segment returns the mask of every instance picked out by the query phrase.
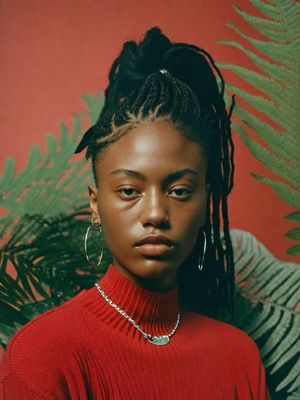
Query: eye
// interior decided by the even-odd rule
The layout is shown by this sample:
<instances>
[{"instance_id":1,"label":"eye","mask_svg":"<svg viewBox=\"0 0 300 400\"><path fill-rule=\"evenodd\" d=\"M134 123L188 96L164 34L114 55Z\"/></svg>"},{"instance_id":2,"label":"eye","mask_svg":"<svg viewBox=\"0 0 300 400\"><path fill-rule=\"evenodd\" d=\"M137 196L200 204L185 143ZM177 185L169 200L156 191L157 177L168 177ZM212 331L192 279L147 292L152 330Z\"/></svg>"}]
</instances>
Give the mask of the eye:
<instances>
[{"instance_id":1,"label":"eye","mask_svg":"<svg viewBox=\"0 0 300 400\"><path fill-rule=\"evenodd\" d=\"M193 193L193 190L189 189L190 188L177 187L170 190L168 194L172 197L182 200L189 199Z\"/></svg>"},{"instance_id":2,"label":"eye","mask_svg":"<svg viewBox=\"0 0 300 400\"><path fill-rule=\"evenodd\" d=\"M118 191L117 191L122 198L127 199L132 199L137 197L140 193L135 189L131 187L125 187L118 189Z\"/></svg>"}]
</instances>

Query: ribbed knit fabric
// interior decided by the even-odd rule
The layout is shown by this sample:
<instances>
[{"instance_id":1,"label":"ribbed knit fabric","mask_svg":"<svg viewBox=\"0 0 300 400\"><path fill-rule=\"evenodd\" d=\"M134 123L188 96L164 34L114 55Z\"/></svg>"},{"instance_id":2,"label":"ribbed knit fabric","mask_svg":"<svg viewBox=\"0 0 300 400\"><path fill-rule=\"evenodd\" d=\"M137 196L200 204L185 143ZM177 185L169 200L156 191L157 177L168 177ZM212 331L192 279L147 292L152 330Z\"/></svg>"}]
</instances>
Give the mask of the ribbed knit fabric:
<instances>
[{"instance_id":1,"label":"ribbed knit fabric","mask_svg":"<svg viewBox=\"0 0 300 400\"><path fill-rule=\"evenodd\" d=\"M61 306L49 311L33 320L20 330L10 342L2 360L0 370L0 399L7 400L37 399L52 400L146 399L215 400L265 400L265 374L256 345L246 334L232 326L188 311L183 312L179 327L167 346L155 346L144 339L134 326L123 317L105 301L95 287L82 292ZM139 323L143 330L153 335L167 334L174 328L178 310L178 286L165 293L153 293L133 283L117 271L112 265L99 284L109 297Z\"/></svg>"}]
</instances>

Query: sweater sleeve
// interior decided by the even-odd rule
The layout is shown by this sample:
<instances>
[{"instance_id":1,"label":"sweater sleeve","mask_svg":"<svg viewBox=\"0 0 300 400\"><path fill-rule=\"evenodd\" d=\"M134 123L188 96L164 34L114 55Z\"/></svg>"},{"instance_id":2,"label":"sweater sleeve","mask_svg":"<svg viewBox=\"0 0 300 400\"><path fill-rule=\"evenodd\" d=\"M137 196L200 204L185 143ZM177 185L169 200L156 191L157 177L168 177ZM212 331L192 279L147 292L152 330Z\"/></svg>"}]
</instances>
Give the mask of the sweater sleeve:
<instances>
[{"instance_id":1,"label":"sweater sleeve","mask_svg":"<svg viewBox=\"0 0 300 400\"><path fill-rule=\"evenodd\" d=\"M257 346L253 340L247 335L243 333L241 336L241 349L243 350L237 353L239 358L241 358L244 365L244 369L248 373L240 376L242 380L248 381L248 385L252 394L252 399L263 400L268 400L268 392L266 382L266 378L265 369L261 359L259 350Z\"/></svg>"},{"instance_id":2,"label":"sweater sleeve","mask_svg":"<svg viewBox=\"0 0 300 400\"><path fill-rule=\"evenodd\" d=\"M13 339L5 352L0 364L0 400L53 400L60 399L55 394L55 381L57 381L57 376L52 373L53 377L50 376L52 368L47 368L47 359L42 356L38 358L34 348L34 342L29 347L26 341L18 343L18 340Z\"/></svg>"},{"instance_id":3,"label":"sweater sleeve","mask_svg":"<svg viewBox=\"0 0 300 400\"><path fill-rule=\"evenodd\" d=\"M0 377L0 399L3 400L50 400L50 397L46 397L42 395L36 393L26 386L27 385L16 376L12 374L10 375Z\"/></svg>"},{"instance_id":4,"label":"sweater sleeve","mask_svg":"<svg viewBox=\"0 0 300 400\"><path fill-rule=\"evenodd\" d=\"M231 376L236 388L237 399L268 400L265 370L258 347L251 337L239 329L229 324L218 322L219 328L217 337L218 343L218 347L220 346L220 358L227 360Z\"/></svg>"},{"instance_id":5,"label":"sweater sleeve","mask_svg":"<svg viewBox=\"0 0 300 400\"><path fill-rule=\"evenodd\" d=\"M67 390L61 364L64 359L63 355L66 348L66 329L64 325L65 318L65 314L50 311L34 319L20 329L10 341L0 363L0 400L27 399L31 399L56 400L66 398Z\"/></svg>"}]
</instances>

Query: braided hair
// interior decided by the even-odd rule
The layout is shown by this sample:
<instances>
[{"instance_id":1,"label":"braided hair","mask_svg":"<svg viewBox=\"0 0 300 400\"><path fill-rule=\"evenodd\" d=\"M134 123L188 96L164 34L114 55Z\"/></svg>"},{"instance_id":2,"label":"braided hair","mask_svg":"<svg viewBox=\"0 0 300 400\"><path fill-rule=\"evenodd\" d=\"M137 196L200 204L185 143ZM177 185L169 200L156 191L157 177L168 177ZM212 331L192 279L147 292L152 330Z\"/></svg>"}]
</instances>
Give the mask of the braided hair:
<instances>
[{"instance_id":1,"label":"braided hair","mask_svg":"<svg viewBox=\"0 0 300 400\"><path fill-rule=\"evenodd\" d=\"M96 180L95 163L109 145L140 124L150 121L164 120L170 122L184 135L201 146L207 162L207 178L208 190L206 220L203 230L207 238L207 250L205 255L203 271L200 273L197 268L199 258L203 250L203 238L200 234L195 247L179 271L180 290L179 294L181 304L194 311L212 315L219 311L233 311L234 277L233 253L229 229L227 198L233 186L234 163L233 159L234 147L231 136L230 121L233 104L227 114L224 99L224 80L212 57L204 50L194 45L172 42L156 27L149 30L141 42L127 41L120 54L113 63L109 73L109 84L105 92L105 102L97 122L85 134L76 150L77 153L87 146L86 157L92 159L93 172Z\"/></svg>"}]
</instances>

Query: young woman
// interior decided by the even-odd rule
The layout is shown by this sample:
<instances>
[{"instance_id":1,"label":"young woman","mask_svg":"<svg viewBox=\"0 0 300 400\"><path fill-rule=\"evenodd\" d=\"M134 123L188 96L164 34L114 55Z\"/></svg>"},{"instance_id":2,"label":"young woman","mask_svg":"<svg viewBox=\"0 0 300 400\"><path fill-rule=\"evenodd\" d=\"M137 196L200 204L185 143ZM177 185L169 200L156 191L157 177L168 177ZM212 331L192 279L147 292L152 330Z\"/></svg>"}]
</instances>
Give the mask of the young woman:
<instances>
[{"instance_id":1,"label":"young woman","mask_svg":"<svg viewBox=\"0 0 300 400\"><path fill-rule=\"evenodd\" d=\"M18 332L9 344L2 363L0 398L15 399L147 399L262 400L266 398L265 372L256 345L246 334L232 326L211 318L219 310L232 310L234 278L233 258L227 215L227 197L233 185L233 147L230 130L230 115L226 111L223 98L224 87L223 80L210 55L196 46L170 42L157 27L147 32L142 43L127 42L111 68L104 106L97 123L87 131L76 151L80 152L87 146L87 157L91 158L96 186L90 185L91 225L85 238L85 249L88 260L88 236L96 229L102 231L105 242L113 257L113 263L102 280L89 290L84 290L73 299L35 319ZM99 263L103 250L99 248Z\"/></svg>"}]
</instances>

